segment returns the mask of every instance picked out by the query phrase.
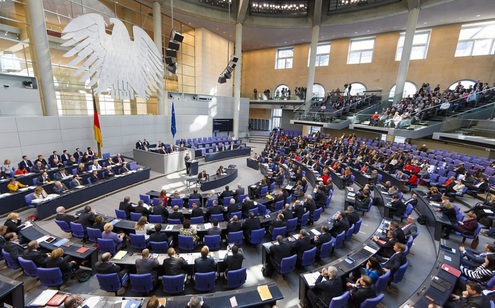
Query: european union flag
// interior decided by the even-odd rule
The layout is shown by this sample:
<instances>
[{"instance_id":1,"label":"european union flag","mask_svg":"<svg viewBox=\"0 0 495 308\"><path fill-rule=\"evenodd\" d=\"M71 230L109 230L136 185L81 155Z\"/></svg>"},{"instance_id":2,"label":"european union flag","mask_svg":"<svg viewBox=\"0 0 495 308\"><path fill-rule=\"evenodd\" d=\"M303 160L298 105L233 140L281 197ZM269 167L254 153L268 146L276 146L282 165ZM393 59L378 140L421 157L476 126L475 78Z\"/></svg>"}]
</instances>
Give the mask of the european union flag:
<instances>
[{"instance_id":1,"label":"european union flag","mask_svg":"<svg viewBox=\"0 0 495 308\"><path fill-rule=\"evenodd\" d=\"M176 120L175 113L174 102L172 102L172 110L171 127L171 132L174 138L177 131L176 126Z\"/></svg>"}]
</instances>

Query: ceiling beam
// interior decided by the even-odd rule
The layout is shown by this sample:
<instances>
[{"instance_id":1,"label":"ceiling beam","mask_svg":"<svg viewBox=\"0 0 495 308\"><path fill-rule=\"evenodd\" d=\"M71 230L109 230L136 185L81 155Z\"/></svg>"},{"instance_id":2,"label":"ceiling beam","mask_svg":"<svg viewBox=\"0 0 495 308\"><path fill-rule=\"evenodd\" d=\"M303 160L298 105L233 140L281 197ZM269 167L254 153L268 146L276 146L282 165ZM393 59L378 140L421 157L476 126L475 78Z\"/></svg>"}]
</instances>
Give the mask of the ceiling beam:
<instances>
[{"instance_id":1,"label":"ceiling beam","mask_svg":"<svg viewBox=\"0 0 495 308\"><path fill-rule=\"evenodd\" d=\"M312 26L320 26L321 22L322 8L322 0L315 0L314 2L313 19Z\"/></svg>"},{"instance_id":2,"label":"ceiling beam","mask_svg":"<svg viewBox=\"0 0 495 308\"><path fill-rule=\"evenodd\" d=\"M413 9L420 8L420 2L422 1L418 0L407 0L408 10L411 11Z\"/></svg>"},{"instance_id":3,"label":"ceiling beam","mask_svg":"<svg viewBox=\"0 0 495 308\"><path fill-rule=\"evenodd\" d=\"M237 15L236 22L239 23L243 24L245 20L248 9L249 4L249 0L239 0L239 4L238 11Z\"/></svg>"}]
</instances>

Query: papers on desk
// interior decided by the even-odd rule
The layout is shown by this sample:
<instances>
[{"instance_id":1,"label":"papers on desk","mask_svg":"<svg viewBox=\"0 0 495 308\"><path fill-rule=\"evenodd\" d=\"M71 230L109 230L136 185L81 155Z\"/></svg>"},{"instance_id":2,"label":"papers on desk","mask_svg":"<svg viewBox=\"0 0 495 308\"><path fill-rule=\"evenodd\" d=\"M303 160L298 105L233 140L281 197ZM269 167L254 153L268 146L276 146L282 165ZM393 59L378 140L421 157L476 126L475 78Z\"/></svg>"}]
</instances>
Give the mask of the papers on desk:
<instances>
[{"instance_id":1,"label":"papers on desk","mask_svg":"<svg viewBox=\"0 0 495 308\"><path fill-rule=\"evenodd\" d=\"M30 189L28 188L30 187L24 187L26 188L21 188L17 190L20 192L24 192Z\"/></svg>"},{"instance_id":2,"label":"papers on desk","mask_svg":"<svg viewBox=\"0 0 495 308\"><path fill-rule=\"evenodd\" d=\"M293 188L293 186L292 185L288 185L284 188L286 188L286 190L292 190Z\"/></svg>"},{"instance_id":3,"label":"papers on desk","mask_svg":"<svg viewBox=\"0 0 495 308\"><path fill-rule=\"evenodd\" d=\"M238 305L237 301L234 295L233 297L232 297L228 300L230 300L231 307L237 307Z\"/></svg>"},{"instance_id":4,"label":"papers on desk","mask_svg":"<svg viewBox=\"0 0 495 308\"><path fill-rule=\"evenodd\" d=\"M306 281L310 287L313 287L320 274L319 272L315 272L311 273L307 273L303 275Z\"/></svg>"},{"instance_id":5,"label":"papers on desk","mask_svg":"<svg viewBox=\"0 0 495 308\"><path fill-rule=\"evenodd\" d=\"M261 285L263 286L258 286L257 289L258 292L262 301L268 300L273 298L270 291L267 285Z\"/></svg>"},{"instance_id":6,"label":"papers on desk","mask_svg":"<svg viewBox=\"0 0 495 308\"><path fill-rule=\"evenodd\" d=\"M112 258L116 260L121 260L127 253L127 251L122 250L117 253L116 252L115 256Z\"/></svg>"},{"instance_id":7,"label":"papers on desk","mask_svg":"<svg viewBox=\"0 0 495 308\"><path fill-rule=\"evenodd\" d=\"M3 198L11 195L11 193L2 193L4 194L0 194L0 198Z\"/></svg>"},{"instance_id":8,"label":"papers on desk","mask_svg":"<svg viewBox=\"0 0 495 308\"><path fill-rule=\"evenodd\" d=\"M299 234L295 234L291 236L296 240L300 239L299 238Z\"/></svg>"},{"instance_id":9,"label":"papers on desk","mask_svg":"<svg viewBox=\"0 0 495 308\"><path fill-rule=\"evenodd\" d=\"M113 219L111 222L112 225L114 225L121 221L121 219Z\"/></svg>"},{"instance_id":10,"label":"papers on desk","mask_svg":"<svg viewBox=\"0 0 495 308\"><path fill-rule=\"evenodd\" d=\"M29 307L44 307L50 300L50 299L58 293L58 290L44 290L41 294L34 299L29 305Z\"/></svg>"},{"instance_id":11,"label":"papers on desk","mask_svg":"<svg viewBox=\"0 0 495 308\"><path fill-rule=\"evenodd\" d=\"M439 207L442 205L440 203L434 202L430 202L431 207L432 206Z\"/></svg>"},{"instance_id":12,"label":"papers on desk","mask_svg":"<svg viewBox=\"0 0 495 308\"><path fill-rule=\"evenodd\" d=\"M170 224L166 226L165 231L169 231L173 230L173 225Z\"/></svg>"},{"instance_id":13,"label":"papers on desk","mask_svg":"<svg viewBox=\"0 0 495 308\"><path fill-rule=\"evenodd\" d=\"M365 245L364 248L365 250L370 252L370 253L374 254L378 251L377 250L367 245Z\"/></svg>"},{"instance_id":14,"label":"papers on desk","mask_svg":"<svg viewBox=\"0 0 495 308\"><path fill-rule=\"evenodd\" d=\"M44 236L43 236L39 238L36 240L38 243L38 244L48 239L49 237L50 236L46 235Z\"/></svg>"},{"instance_id":15,"label":"papers on desk","mask_svg":"<svg viewBox=\"0 0 495 308\"><path fill-rule=\"evenodd\" d=\"M69 242L69 239L65 238L62 239L58 241L53 244L55 247L59 247L63 245L68 242Z\"/></svg>"},{"instance_id":16,"label":"papers on desk","mask_svg":"<svg viewBox=\"0 0 495 308\"><path fill-rule=\"evenodd\" d=\"M493 211L489 209L483 209L485 213L489 214L493 214Z\"/></svg>"},{"instance_id":17,"label":"papers on desk","mask_svg":"<svg viewBox=\"0 0 495 308\"><path fill-rule=\"evenodd\" d=\"M321 234L322 233L318 231L318 230L314 228L310 230L313 234L317 236Z\"/></svg>"},{"instance_id":18,"label":"papers on desk","mask_svg":"<svg viewBox=\"0 0 495 308\"><path fill-rule=\"evenodd\" d=\"M94 296L85 300L82 306L87 306L88 308L92 308L96 306L101 299L102 298L98 296Z\"/></svg>"},{"instance_id":19,"label":"papers on desk","mask_svg":"<svg viewBox=\"0 0 495 308\"><path fill-rule=\"evenodd\" d=\"M23 230L31 226L32 226L32 222L30 221L26 221L22 226L21 230Z\"/></svg>"},{"instance_id":20,"label":"papers on desk","mask_svg":"<svg viewBox=\"0 0 495 308\"><path fill-rule=\"evenodd\" d=\"M223 260L227 254L227 251L225 250L219 250L218 253L218 260Z\"/></svg>"},{"instance_id":21,"label":"papers on desk","mask_svg":"<svg viewBox=\"0 0 495 308\"><path fill-rule=\"evenodd\" d=\"M212 224L210 223L205 223L204 226L205 229L208 229L212 227Z\"/></svg>"}]
</instances>

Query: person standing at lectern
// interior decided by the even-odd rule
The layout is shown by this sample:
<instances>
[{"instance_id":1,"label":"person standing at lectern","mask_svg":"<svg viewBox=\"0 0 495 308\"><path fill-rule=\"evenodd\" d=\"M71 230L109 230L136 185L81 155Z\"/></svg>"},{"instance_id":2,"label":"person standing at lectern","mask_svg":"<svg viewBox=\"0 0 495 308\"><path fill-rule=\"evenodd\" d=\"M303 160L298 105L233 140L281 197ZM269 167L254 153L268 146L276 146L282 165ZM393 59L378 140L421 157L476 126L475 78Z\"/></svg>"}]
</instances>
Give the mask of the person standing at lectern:
<instances>
[{"instance_id":1,"label":"person standing at lectern","mask_svg":"<svg viewBox=\"0 0 495 308\"><path fill-rule=\"evenodd\" d=\"M187 175L191 175L190 174L191 158L189 152L186 152L186 154L184 158L185 163L186 167L186 171Z\"/></svg>"}]
</instances>

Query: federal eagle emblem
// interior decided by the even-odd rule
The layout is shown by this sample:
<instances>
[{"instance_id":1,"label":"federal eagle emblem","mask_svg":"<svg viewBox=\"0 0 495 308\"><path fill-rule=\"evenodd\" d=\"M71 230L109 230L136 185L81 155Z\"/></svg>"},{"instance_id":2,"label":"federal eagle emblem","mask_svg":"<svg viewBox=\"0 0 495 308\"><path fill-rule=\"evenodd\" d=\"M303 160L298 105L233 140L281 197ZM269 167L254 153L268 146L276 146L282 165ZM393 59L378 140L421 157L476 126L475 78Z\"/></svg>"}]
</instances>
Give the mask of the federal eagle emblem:
<instances>
[{"instance_id":1,"label":"federal eagle emblem","mask_svg":"<svg viewBox=\"0 0 495 308\"><path fill-rule=\"evenodd\" d=\"M119 19L110 18L110 23L114 25L111 36L105 32L106 24L102 16L95 14L88 14L77 17L64 28L62 39L67 40L61 46L74 46L63 57L76 57L67 65L74 66L84 61L75 72L74 76L81 76L79 81L84 82L89 79L89 88L96 84L95 93L108 93L115 99L133 99L137 96L147 98L162 84L163 76L163 64L161 54L152 40L146 32L137 26L133 26L134 40L131 40L126 27Z\"/></svg>"}]
</instances>

